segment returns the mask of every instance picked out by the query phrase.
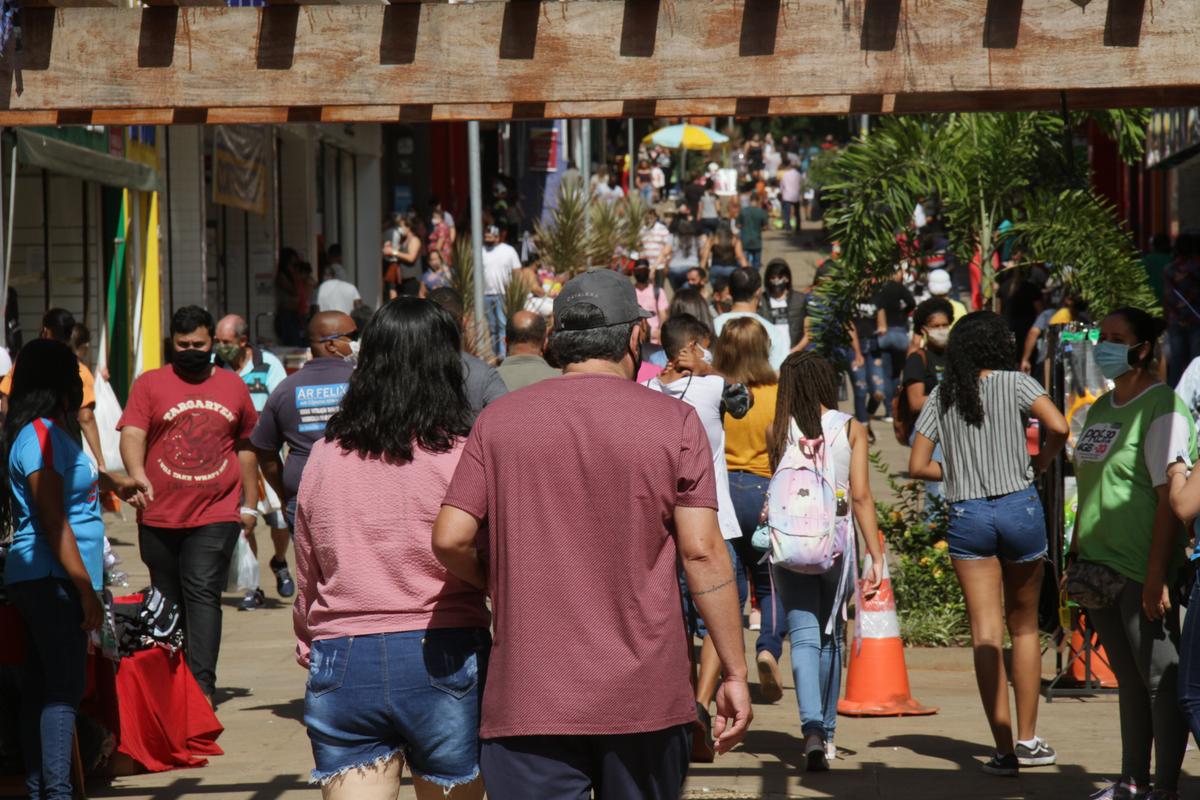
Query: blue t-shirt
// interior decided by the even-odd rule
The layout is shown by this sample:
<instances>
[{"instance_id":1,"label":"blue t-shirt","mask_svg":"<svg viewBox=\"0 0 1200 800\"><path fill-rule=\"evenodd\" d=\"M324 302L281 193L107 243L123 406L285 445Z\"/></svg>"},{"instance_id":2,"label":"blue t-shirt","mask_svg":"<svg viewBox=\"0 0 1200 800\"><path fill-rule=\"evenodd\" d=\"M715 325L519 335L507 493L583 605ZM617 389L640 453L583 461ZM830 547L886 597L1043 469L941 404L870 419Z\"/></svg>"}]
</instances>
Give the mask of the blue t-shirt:
<instances>
[{"instance_id":1,"label":"blue t-shirt","mask_svg":"<svg viewBox=\"0 0 1200 800\"><path fill-rule=\"evenodd\" d=\"M256 367L253 359L248 359L239 372L250 392L252 401L256 411L261 412L265 405L269 396L287 376L286 369L278 357L268 351L258 350L261 355L261 365Z\"/></svg>"},{"instance_id":2,"label":"blue t-shirt","mask_svg":"<svg viewBox=\"0 0 1200 800\"><path fill-rule=\"evenodd\" d=\"M36 508L28 477L48 466L62 477L66 516L75 536L83 563L97 592L103 588L103 549L104 527L99 504L98 473L94 464L71 435L47 419L41 418L26 425L21 429L11 447L9 457L9 481L14 505L15 529L5 568L5 583L13 583L53 576L65 579L69 577L51 549L43 528L36 517Z\"/></svg>"}]
</instances>

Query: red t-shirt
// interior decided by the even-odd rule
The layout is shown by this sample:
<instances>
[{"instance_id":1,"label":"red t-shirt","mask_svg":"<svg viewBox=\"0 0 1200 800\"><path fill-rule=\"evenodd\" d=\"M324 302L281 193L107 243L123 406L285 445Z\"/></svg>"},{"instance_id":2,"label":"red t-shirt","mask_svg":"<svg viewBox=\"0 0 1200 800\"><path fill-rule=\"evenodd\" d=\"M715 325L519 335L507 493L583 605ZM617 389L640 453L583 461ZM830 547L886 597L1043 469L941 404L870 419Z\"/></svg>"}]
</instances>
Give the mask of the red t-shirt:
<instances>
[{"instance_id":1,"label":"red t-shirt","mask_svg":"<svg viewBox=\"0 0 1200 800\"><path fill-rule=\"evenodd\" d=\"M222 522L239 521L241 474L234 446L237 441L249 439L258 418L244 380L233 371L219 369L203 383L189 383L178 376L170 365L143 374L132 386L127 405L117 429L129 426L147 431L146 473L156 497L145 511L138 514L138 523L163 528L187 528Z\"/></svg>"},{"instance_id":2,"label":"red t-shirt","mask_svg":"<svg viewBox=\"0 0 1200 800\"><path fill-rule=\"evenodd\" d=\"M486 738L533 735L610 734L649 732L693 721L696 716L679 590L673 516L675 506L717 508L711 452L703 426L691 406L614 375L577 374L535 384L491 403L475 423L444 503L486 520L494 630L480 734Z\"/></svg>"}]
</instances>

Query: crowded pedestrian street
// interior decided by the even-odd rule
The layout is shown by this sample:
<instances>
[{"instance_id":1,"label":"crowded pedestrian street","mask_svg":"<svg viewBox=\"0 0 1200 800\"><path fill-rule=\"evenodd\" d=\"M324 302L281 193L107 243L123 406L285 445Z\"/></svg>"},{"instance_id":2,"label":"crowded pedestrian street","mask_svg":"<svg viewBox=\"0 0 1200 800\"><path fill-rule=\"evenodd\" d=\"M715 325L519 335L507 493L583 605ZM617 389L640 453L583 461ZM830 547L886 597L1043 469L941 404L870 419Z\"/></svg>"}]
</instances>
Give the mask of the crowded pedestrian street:
<instances>
[{"instance_id":1,"label":"crowded pedestrian street","mask_svg":"<svg viewBox=\"0 0 1200 800\"><path fill-rule=\"evenodd\" d=\"M1119 758L1118 706L1115 694L1061 698L1044 706L1039 731L1059 746L1059 764L1025 771L1015 781L982 776L977 765L990 754L985 723L979 713L971 650L967 647L909 647L904 653L914 698L938 709L936 716L840 719L838 731L839 756L829 773L805 773L804 742L795 724L795 689L785 663L782 699L764 703L753 685L755 725L740 746L709 764L692 764L683 796L691 800L782 800L786 798L928 798L935 800L1080 797L1091 794ZM306 672L295 664L290 600L281 599L267 586L265 605L253 614L236 614L240 593L227 593L223 599L227 622L223 640L217 712L225 731L218 740L225 755L211 757L203 768L120 777L89 795L130 800L174 800L178 798L219 798L231 800L294 800L320 797L320 790L307 779L312 760L303 720ZM792 265L798 285L808 284L823 251L799 243L810 242L770 231L764 239L764 259L787 258ZM124 519L106 514L107 534L121 560L131 589L149 584L149 575L139 560L131 512ZM877 448L884 463L901 479L909 453L890 436L879 436ZM1184 788L1200 791L1200 757L1193 748L1184 759ZM891 491L883 474L872 473L872 485L879 499L888 499ZM1043 656L1043 675L1048 681L1056 672L1052 648ZM415 798L410 780L406 779L399 798ZM746 652L753 651L755 632L745 631ZM818 226L805 222L805 236L813 236ZM266 550L261 557L263 575L269 575ZM537 692L531 692L526 702L536 709Z\"/></svg>"},{"instance_id":2,"label":"crowded pedestrian street","mask_svg":"<svg viewBox=\"0 0 1200 800\"><path fill-rule=\"evenodd\" d=\"M0 800L792 800L1192 800L1200 797L1200 29L1192 0L959 0L935 3L787 0L4 0L0 13L0 342Z\"/></svg>"}]
</instances>

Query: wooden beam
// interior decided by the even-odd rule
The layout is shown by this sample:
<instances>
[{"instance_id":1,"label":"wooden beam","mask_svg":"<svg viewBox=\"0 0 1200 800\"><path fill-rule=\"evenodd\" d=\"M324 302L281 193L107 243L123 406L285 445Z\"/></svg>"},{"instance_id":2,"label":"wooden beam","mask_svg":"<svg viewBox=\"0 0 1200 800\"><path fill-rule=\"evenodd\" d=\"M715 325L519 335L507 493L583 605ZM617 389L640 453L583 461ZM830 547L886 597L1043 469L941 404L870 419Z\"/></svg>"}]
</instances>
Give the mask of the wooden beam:
<instances>
[{"instance_id":1,"label":"wooden beam","mask_svg":"<svg viewBox=\"0 0 1200 800\"><path fill-rule=\"evenodd\" d=\"M1141 105L1190 95L1200 82L1200 20L1192 1L1155 4L1152 13L1137 0L1096 0L1082 6L1065 0L939 0L935 2L795 0L575 0L567 2L396 3L389 5L278 6L265 8L190 8L209 0L151 0L184 7L117 9L25 7L23 52L8 56L0 73L0 112L112 109L209 109L220 119L310 116L319 119L436 119L711 114L756 115L975 109L1001 107L1055 107L1060 89L1094 104ZM109 2L105 0L39 0L43 2Z\"/></svg>"},{"instance_id":2,"label":"wooden beam","mask_svg":"<svg viewBox=\"0 0 1200 800\"><path fill-rule=\"evenodd\" d=\"M179 124L253 124L370 122L374 123L569 118L619 118L630 115L628 103L620 101L545 104L544 113L530 114L530 107L512 103L466 104L321 106L278 107L148 108L121 108L0 111L0 126ZM1058 110L1061 106L1060 92L1025 93L995 92L985 93L881 95L770 98L765 105L767 116L858 113L885 114L927 113L968 110ZM1100 92L1074 91L1066 93L1069 107L1076 109L1146 106L1169 107L1200 105L1200 87L1180 90ZM659 101L631 114L637 117L652 117L693 115L708 116L738 108L738 100L719 99L711 101Z\"/></svg>"}]
</instances>

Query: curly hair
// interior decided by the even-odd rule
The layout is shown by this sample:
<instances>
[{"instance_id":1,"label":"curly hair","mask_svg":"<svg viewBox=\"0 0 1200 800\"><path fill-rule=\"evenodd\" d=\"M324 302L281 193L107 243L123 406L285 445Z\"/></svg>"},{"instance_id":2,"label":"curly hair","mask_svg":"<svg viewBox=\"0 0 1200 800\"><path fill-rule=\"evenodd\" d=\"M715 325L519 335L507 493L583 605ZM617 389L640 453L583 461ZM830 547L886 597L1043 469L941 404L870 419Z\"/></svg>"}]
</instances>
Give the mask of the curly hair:
<instances>
[{"instance_id":1,"label":"curly hair","mask_svg":"<svg viewBox=\"0 0 1200 800\"><path fill-rule=\"evenodd\" d=\"M787 445L791 420L795 421L806 438L815 439L822 435L821 408L836 409L838 405L838 376L832 365L813 350L791 353L781 366L775 416L769 435L768 450L772 468L776 467Z\"/></svg>"},{"instance_id":2,"label":"curly hair","mask_svg":"<svg viewBox=\"0 0 1200 800\"><path fill-rule=\"evenodd\" d=\"M947 365L940 388L939 411L943 415L956 406L962 419L968 424L977 427L983 424L984 414L979 389L980 373L985 370L1013 370L1016 364L1016 351L1014 335L1002 317L990 311L977 311L964 316L951 330L947 351Z\"/></svg>"},{"instance_id":3,"label":"curly hair","mask_svg":"<svg viewBox=\"0 0 1200 800\"><path fill-rule=\"evenodd\" d=\"M416 446L430 453L449 453L459 438L467 436L471 426L470 408L464 391L460 332L452 314L429 300L402 296L381 307L362 331L360 355L340 408L328 421L324 438L364 457L378 457L397 462L411 461Z\"/></svg>"}]
</instances>

